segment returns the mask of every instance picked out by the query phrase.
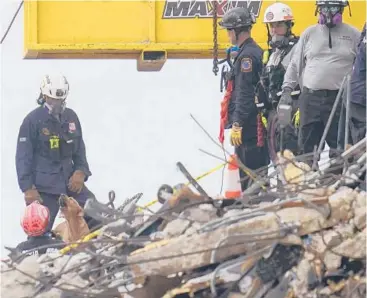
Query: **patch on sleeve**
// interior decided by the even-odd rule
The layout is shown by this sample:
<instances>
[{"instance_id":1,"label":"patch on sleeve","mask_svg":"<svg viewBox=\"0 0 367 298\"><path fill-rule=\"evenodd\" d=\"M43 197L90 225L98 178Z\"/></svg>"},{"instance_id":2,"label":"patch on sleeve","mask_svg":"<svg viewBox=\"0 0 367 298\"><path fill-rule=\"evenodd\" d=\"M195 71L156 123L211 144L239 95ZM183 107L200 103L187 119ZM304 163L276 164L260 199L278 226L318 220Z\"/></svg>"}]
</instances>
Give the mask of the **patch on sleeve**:
<instances>
[{"instance_id":1,"label":"patch on sleeve","mask_svg":"<svg viewBox=\"0 0 367 298\"><path fill-rule=\"evenodd\" d=\"M19 142L26 142L27 140L27 138L25 137L20 137L19 140Z\"/></svg>"},{"instance_id":2,"label":"patch on sleeve","mask_svg":"<svg viewBox=\"0 0 367 298\"><path fill-rule=\"evenodd\" d=\"M50 130L49 132L48 128L42 128L42 131L43 135L48 136L50 135Z\"/></svg>"},{"instance_id":3,"label":"patch on sleeve","mask_svg":"<svg viewBox=\"0 0 367 298\"><path fill-rule=\"evenodd\" d=\"M241 61L241 72L252 72L252 59L250 58L243 58Z\"/></svg>"},{"instance_id":4,"label":"patch on sleeve","mask_svg":"<svg viewBox=\"0 0 367 298\"><path fill-rule=\"evenodd\" d=\"M69 125L69 131L70 133L74 133L76 130L76 126L74 122L70 122Z\"/></svg>"}]
</instances>

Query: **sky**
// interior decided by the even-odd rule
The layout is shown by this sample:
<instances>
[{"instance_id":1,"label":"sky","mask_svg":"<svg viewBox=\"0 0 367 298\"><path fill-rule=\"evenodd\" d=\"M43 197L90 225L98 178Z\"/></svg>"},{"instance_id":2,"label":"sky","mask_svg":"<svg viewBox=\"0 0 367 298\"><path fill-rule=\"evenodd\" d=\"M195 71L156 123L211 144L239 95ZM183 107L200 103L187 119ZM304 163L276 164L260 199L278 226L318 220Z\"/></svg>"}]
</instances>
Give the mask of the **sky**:
<instances>
[{"instance_id":1,"label":"sky","mask_svg":"<svg viewBox=\"0 0 367 298\"><path fill-rule=\"evenodd\" d=\"M1 199L1 257L5 254L4 245L13 247L26 238L20 226L20 217L25 207L23 195L18 186L15 165L15 154L18 131L21 123L27 113L37 107L36 100L39 94L39 86L43 76L47 74L61 73L66 76L70 84L70 92L67 103L69 107L75 110L80 118L87 150L87 156L92 173L87 185L94 193L100 201L106 202L109 190L115 190L117 204L122 203L124 199L140 192L144 194L142 202L147 202L153 200L159 187L163 184L175 185L186 181L174 165L180 160L194 176L198 176L222 162L198 150L201 148L223 158L223 153L203 132L190 117L191 112L217 141L219 130L219 116L220 102L223 95L219 90L219 78L212 73L212 60L168 60L162 70L156 73L136 72L136 60L23 60L23 10L22 8L1 49L1 100L0 105L1 117ZM0 0L1 35L4 32L20 2L13 0ZM200 181L207 193L215 195L220 192L223 171L219 171Z\"/></svg>"}]
</instances>

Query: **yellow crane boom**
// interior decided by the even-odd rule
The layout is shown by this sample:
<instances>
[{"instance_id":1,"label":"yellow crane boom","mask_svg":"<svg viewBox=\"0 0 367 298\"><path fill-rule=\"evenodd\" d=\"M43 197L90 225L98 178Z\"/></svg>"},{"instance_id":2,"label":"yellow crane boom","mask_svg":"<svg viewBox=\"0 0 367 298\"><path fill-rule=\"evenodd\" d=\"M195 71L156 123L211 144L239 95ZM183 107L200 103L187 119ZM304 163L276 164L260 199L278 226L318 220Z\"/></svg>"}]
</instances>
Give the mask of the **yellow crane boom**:
<instances>
[{"instance_id":1,"label":"yellow crane boom","mask_svg":"<svg viewBox=\"0 0 367 298\"><path fill-rule=\"evenodd\" d=\"M112 58L131 59L138 59L138 70L160 70L166 59L213 58L213 13L215 1L166 0L154 1L147 0L143 1L88 0L84 1L44 1L26 0L24 15L24 58L29 59L53 58L57 59L90 58L105 59ZM266 48L267 34L265 25L261 25L265 8L275 1L222 0L217 2L217 14L220 19L228 9L238 6L248 7L258 18L258 23L254 26L253 33L254 38L262 47ZM283 1L292 7L296 20L295 33L300 34L307 26L316 23L315 10L315 1ZM366 19L366 1L352 0L351 4L353 16L349 16L348 12L344 12L344 20L361 29ZM220 56L224 55L224 50L229 46L225 30L218 29L218 48Z\"/></svg>"}]
</instances>

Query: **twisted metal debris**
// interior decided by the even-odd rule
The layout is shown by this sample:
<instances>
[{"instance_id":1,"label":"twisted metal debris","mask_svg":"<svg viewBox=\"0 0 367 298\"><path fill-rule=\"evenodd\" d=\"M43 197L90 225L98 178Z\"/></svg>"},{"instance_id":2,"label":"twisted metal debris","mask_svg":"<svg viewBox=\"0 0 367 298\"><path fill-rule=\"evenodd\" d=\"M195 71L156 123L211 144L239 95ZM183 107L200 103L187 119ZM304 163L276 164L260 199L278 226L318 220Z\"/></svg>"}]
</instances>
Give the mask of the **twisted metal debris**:
<instances>
[{"instance_id":1,"label":"twisted metal debris","mask_svg":"<svg viewBox=\"0 0 367 298\"><path fill-rule=\"evenodd\" d=\"M272 175L263 174L270 169L261 169L252 175L255 179L249 190L236 200L225 200L221 198L212 198L195 193L187 186L178 187L175 193L165 193L166 201L159 211L145 218L136 204L143 194L138 194L116 209L90 199L84 208L87 214L103 221L104 225L96 238L74 246L65 254L36 256L12 255L12 260L2 264L2 297L75 297L137 297L141 298L208 297L352 297L357 298L366 296L366 246L366 193L358 188L359 178L365 170L366 139L321 166L317 171L311 171L305 162L314 160L312 155L292 156L287 152L279 156L276 171L278 183L271 184Z\"/></svg>"}]
</instances>

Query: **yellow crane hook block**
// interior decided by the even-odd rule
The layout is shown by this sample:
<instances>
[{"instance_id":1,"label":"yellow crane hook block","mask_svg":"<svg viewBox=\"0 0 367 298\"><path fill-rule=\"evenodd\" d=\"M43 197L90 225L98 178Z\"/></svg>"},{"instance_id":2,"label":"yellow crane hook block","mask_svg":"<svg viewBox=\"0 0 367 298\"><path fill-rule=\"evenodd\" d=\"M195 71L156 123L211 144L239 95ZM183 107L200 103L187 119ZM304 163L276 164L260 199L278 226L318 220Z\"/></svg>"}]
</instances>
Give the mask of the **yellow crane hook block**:
<instances>
[{"instance_id":1,"label":"yellow crane hook block","mask_svg":"<svg viewBox=\"0 0 367 298\"><path fill-rule=\"evenodd\" d=\"M137 65L137 70L140 71L160 71L165 63L167 59L167 51L165 50L143 50L138 60Z\"/></svg>"}]
</instances>

